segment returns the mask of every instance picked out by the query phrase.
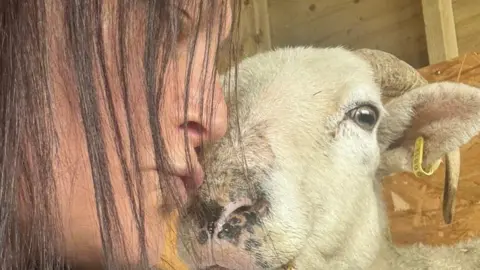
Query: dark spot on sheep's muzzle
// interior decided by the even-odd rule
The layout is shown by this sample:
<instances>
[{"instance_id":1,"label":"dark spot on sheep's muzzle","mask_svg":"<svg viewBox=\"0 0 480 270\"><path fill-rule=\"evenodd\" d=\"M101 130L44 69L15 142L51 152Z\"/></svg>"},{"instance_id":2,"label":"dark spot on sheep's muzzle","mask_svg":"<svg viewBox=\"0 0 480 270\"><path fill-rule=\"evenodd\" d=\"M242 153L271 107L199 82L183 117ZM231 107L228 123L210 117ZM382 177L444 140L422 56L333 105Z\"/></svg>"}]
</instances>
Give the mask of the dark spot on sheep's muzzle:
<instances>
[{"instance_id":1,"label":"dark spot on sheep's muzzle","mask_svg":"<svg viewBox=\"0 0 480 270\"><path fill-rule=\"evenodd\" d=\"M197 238L198 242L202 245L206 244L208 240L208 235L207 230L201 230Z\"/></svg>"},{"instance_id":2,"label":"dark spot on sheep's muzzle","mask_svg":"<svg viewBox=\"0 0 480 270\"><path fill-rule=\"evenodd\" d=\"M215 223L219 218L224 209L222 206L215 201L210 201L206 202L198 200L196 200L189 205L185 214L193 218L200 229L207 227L211 231Z\"/></svg>"},{"instance_id":3,"label":"dark spot on sheep's muzzle","mask_svg":"<svg viewBox=\"0 0 480 270\"><path fill-rule=\"evenodd\" d=\"M252 206L252 208L240 208L235 211L229 218L222 227L221 231L218 233L217 237L228 241L235 245L239 245L239 238L242 233L246 231L251 234L254 234L254 226L260 226L261 224L259 217L259 214L264 214L256 211L260 210Z\"/></svg>"},{"instance_id":4,"label":"dark spot on sheep's muzzle","mask_svg":"<svg viewBox=\"0 0 480 270\"><path fill-rule=\"evenodd\" d=\"M224 226L223 224L222 230L219 232L217 237L220 239L226 239L235 245L238 245L238 242L240 234L243 228L240 226L234 226L227 222Z\"/></svg>"}]
</instances>

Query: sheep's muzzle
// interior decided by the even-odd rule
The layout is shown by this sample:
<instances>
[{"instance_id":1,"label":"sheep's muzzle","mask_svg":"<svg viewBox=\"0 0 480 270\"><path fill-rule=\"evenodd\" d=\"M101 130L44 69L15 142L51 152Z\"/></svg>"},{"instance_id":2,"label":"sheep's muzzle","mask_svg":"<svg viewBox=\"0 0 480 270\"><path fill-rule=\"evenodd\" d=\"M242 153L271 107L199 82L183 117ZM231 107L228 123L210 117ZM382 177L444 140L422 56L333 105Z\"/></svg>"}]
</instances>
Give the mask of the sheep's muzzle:
<instances>
[{"instance_id":1,"label":"sheep's muzzle","mask_svg":"<svg viewBox=\"0 0 480 270\"><path fill-rule=\"evenodd\" d=\"M204 201L200 199L193 201L182 218L181 235L192 262L198 269L223 269L217 267L222 267L228 269L263 269L267 267L266 263L262 258L262 254L256 252L256 248L264 244L266 237L265 233L262 227L262 218L268 214L268 203L262 199L254 203L249 199L243 198L223 205L219 202L214 200Z\"/></svg>"}]
</instances>

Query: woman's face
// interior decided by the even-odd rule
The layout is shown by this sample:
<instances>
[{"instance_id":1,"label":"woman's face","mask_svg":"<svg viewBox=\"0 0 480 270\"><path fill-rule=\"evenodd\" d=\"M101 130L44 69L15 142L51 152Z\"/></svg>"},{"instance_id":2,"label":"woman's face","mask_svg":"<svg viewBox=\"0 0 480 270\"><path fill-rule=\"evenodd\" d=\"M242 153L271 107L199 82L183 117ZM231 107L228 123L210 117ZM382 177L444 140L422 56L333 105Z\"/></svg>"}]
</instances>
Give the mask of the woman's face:
<instances>
[{"instance_id":1,"label":"woman's face","mask_svg":"<svg viewBox=\"0 0 480 270\"><path fill-rule=\"evenodd\" d=\"M225 134L227 117L226 106L217 76L214 72L214 63L219 30L224 33L219 39L224 39L229 32L231 20L229 1L212 1L218 9L224 8L228 11L225 18L218 17L214 26L202 23L196 46L188 88L189 92L187 118L189 125L185 127L184 112L186 96L184 87L187 82L187 62L189 41L194 37L195 31L188 32L188 28L192 27L198 13L199 3L194 3L186 8L183 22L187 33L174 49L176 56L167 64L165 89L158 114L167 155L173 166L172 172L157 172L152 138L147 111L147 99L144 89L145 74L143 60L146 18L144 6L133 7L127 21L128 28L126 36L127 48L127 82L130 111L126 113L123 101L121 83L116 59L120 46L116 41L116 0L109 0L104 3L102 18L107 75L111 90L116 122L119 126L123 145L126 152L125 156L130 157L129 149L132 142L128 140L127 114L131 116L131 128L135 137L142 180L145 204L146 237L150 264L158 263L162 250L167 218L159 209L173 199L167 196L159 196L159 182L171 184L176 190L176 196L184 202L189 191L201 184L203 175L198 165L195 148L201 145L201 140L216 140ZM49 28L49 53L53 86L55 123L58 132L59 140L55 172L62 231L66 241L61 250L67 258L83 263L94 264L101 259L101 243L95 201L95 196L86 144L85 134L81 123L80 108L70 101L75 100L71 73L65 67L69 60L64 54L65 42L59 33L66 30L63 11L47 11L48 24L54 26ZM110 122L104 91L98 95L103 134L109 163L104 169L109 171L115 201L127 249L128 260L138 260L139 254L137 235L129 198L116 148L115 130ZM104 89L99 63L94 61L93 72L98 88ZM186 127L188 135L187 147L193 164L194 172L188 171L184 135ZM128 173L135 172L128 157Z\"/></svg>"}]
</instances>

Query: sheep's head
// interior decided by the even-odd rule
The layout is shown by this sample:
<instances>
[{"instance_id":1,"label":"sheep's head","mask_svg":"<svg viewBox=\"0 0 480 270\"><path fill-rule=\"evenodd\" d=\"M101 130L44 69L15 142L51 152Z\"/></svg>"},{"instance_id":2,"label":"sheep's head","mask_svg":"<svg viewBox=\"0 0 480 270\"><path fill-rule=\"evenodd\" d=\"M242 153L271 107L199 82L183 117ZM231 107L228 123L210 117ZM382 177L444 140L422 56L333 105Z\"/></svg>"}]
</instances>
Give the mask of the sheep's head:
<instances>
[{"instance_id":1,"label":"sheep's head","mask_svg":"<svg viewBox=\"0 0 480 270\"><path fill-rule=\"evenodd\" d=\"M330 269L341 269L335 262L342 262L362 268L370 263L377 250L385 228L383 210L379 201L378 178L389 173L411 170L414 141L421 135L425 139L424 166L436 160L465 143L480 130L480 90L463 84L447 82L428 84L411 67L389 54L367 50L354 52L339 48L320 49L308 48L289 48L257 55L243 61L238 70L237 93L226 93L229 109L230 127L226 136L220 142L204 147L201 161L204 165L206 181L182 217L180 239L186 261L200 269L223 269L275 269L294 261L299 265L299 269L314 269L322 265L329 265ZM225 75L225 82L232 82L237 77L232 70L232 76ZM395 89L403 95L390 95Z\"/></svg>"}]
</instances>

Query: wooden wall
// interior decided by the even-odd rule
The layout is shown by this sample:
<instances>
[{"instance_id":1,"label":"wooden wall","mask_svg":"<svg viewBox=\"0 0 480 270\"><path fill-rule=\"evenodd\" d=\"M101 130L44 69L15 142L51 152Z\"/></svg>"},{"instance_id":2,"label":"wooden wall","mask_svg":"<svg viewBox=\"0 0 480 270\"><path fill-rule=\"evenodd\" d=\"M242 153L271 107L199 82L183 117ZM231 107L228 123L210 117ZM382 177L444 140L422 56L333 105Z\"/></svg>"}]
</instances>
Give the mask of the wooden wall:
<instances>
[{"instance_id":1,"label":"wooden wall","mask_svg":"<svg viewBox=\"0 0 480 270\"><path fill-rule=\"evenodd\" d=\"M463 54L474 51L480 52L480 0L453 0L453 9L456 28L457 38L459 49L460 54Z\"/></svg>"},{"instance_id":2,"label":"wooden wall","mask_svg":"<svg viewBox=\"0 0 480 270\"><path fill-rule=\"evenodd\" d=\"M241 0L242 10L240 37L243 57L274 47L306 45L321 46L334 46L341 45L352 48L366 47L380 49L394 54L418 69L429 64L423 12L421 0ZM459 55L475 50L480 51L480 0L441 0L452 1ZM422 0L428 3L439 0Z\"/></svg>"},{"instance_id":3,"label":"wooden wall","mask_svg":"<svg viewBox=\"0 0 480 270\"><path fill-rule=\"evenodd\" d=\"M315 0L311 1L301 0L274 0L269 2L272 43L275 46L302 45L329 46L344 45L354 48L364 47L381 49L392 53L416 66L421 66L428 63L421 5L421 1L417 0L339 0L329 1Z\"/></svg>"}]
</instances>

